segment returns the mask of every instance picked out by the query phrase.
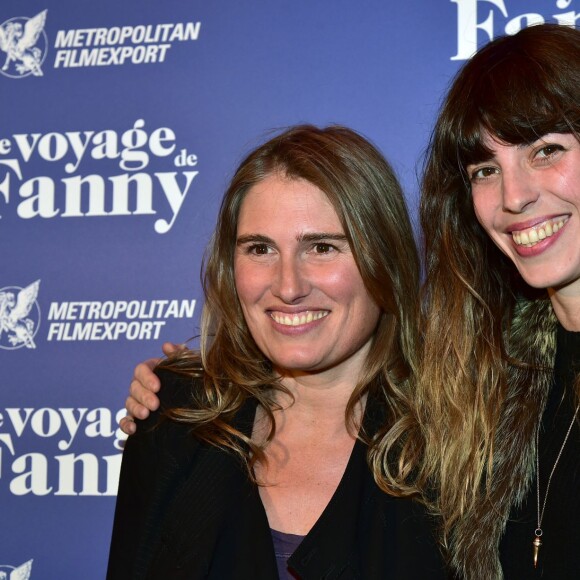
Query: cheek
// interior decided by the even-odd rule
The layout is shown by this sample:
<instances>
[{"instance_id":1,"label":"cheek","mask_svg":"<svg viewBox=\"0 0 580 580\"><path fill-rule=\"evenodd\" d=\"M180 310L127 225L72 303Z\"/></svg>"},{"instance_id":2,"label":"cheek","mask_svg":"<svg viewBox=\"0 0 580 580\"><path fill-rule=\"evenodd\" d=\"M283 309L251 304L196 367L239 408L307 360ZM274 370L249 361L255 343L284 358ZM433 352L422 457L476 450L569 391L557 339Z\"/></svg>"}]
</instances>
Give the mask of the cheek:
<instances>
[{"instance_id":1,"label":"cheek","mask_svg":"<svg viewBox=\"0 0 580 580\"><path fill-rule=\"evenodd\" d=\"M253 268L250 264L234 262L234 278L237 295L241 305L244 310L248 309L254 303L258 300L262 293L264 284L259 269Z\"/></svg>"},{"instance_id":2,"label":"cheek","mask_svg":"<svg viewBox=\"0 0 580 580\"><path fill-rule=\"evenodd\" d=\"M370 295L366 294L362 307L362 313L363 317L366 322L365 325L370 329L374 330L379 320L381 311L379 307Z\"/></svg>"},{"instance_id":3,"label":"cheek","mask_svg":"<svg viewBox=\"0 0 580 580\"><path fill-rule=\"evenodd\" d=\"M236 293L240 302L242 309L245 309L248 298L248 290L246 286L246 282L245 277L239 274L237 267L234 276L234 282L236 286Z\"/></svg>"},{"instance_id":4,"label":"cheek","mask_svg":"<svg viewBox=\"0 0 580 580\"><path fill-rule=\"evenodd\" d=\"M578 212L580 209L580 170L572 181L572 183L567 183L566 185L568 192L567 196L567 201L573 205Z\"/></svg>"},{"instance_id":5,"label":"cheek","mask_svg":"<svg viewBox=\"0 0 580 580\"><path fill-rule=\"evenodd\" d=\"M237 260L234 263L234 282L237 295L242 308L244 308L248 293L247 283L248 279L247 275L245 274L243 266L240 266Z\"/></svg>"},{"instance_id":6,"label":"cheek","mask_svg":"<svg viewBox=\"0 0 580 580\"><path fill-rule=\"evenodd\" d=\"M482 199L483 196L476 196L473 200L473 207L476 218L478 222L486 232L489 236L491 233L493 217L493 209L490 205L488 200Z\"/></svg>"},{"instance_id":7,"label":"cheek","mask_svg":"<svg viewBox=\"0 0 580 580\"><path fill-rule=\"evenodd\" d=\"M350 303L356 311L356 314L362 316L366 320L378 318L380 310L375 302L368 293L360 274L355 264L353 267L336 272L327 280L329 291L332 287L333 296L340 302Z\"/></svg>"},{"instance_id":8,"label":"cheek","mask_svg":"<svg viewBox=\"0 0 580 580\"><path fill-rule=\"evenodd\" d=\"M357 270L355 271L351 265L347 263L335 262L327 265L310 271L308 277L312 287L317 289L333 300L342 304L346 304L352 301L360 291L361 280Z\"/></svg>"}]
</instances>

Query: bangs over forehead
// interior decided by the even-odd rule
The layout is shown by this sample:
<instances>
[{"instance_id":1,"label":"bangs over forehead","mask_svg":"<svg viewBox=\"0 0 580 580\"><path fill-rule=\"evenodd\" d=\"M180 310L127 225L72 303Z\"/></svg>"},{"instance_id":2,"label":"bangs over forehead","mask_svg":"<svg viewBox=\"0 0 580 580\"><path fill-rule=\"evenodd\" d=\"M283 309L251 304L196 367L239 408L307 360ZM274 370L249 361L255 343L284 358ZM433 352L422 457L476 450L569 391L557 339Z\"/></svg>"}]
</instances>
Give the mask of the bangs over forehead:
<instances>
[{"instance_id":1,"label":"bangs over forehead","mask_svg":"<svg viewBox=\"0 0 580 580\"><path fill-rule=\"evenodd\" d=\"M446 126L448 138L454 140L456 159L462 167L489 159L493 153L482 143L487 133L500 141L514 145L532 143L547 133L580 133L580 31L562 25L542 25L528 28L511 37L503 37L487 45L468 62L458 75L450 92L446 106L450 123Z\"/></svg>"}]
</instances>

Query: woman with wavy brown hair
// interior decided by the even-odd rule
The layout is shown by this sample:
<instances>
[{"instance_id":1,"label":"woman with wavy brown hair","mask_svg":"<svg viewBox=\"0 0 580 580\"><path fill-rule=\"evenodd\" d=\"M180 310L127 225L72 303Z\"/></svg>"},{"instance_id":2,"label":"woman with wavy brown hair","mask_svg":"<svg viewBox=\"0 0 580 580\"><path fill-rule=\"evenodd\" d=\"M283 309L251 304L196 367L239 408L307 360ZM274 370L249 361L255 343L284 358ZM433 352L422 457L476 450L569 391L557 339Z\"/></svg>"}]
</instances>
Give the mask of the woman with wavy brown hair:
<instances>
[{"instance_id":1,"label":"woman with wavy brown hair","mask_svg":"<svg viewBox=\"0 0 580 580\"><path fill-rule=\"evenodd\" d=\"M403 482L416 465L420 445L407 435L417 350L418 259L403 196L390 166L369 142L347 128L301 126L287 130L256 149L240 164L224 197L206 263L200 352L178 351L157 367L162 408L142 423L125 446L107 578L182 578L245 579L300 578L443 579L443 567L428 517L421 506L408 497L417 491Z\"/></svg>"},{"instance_id":2,"label":"woman with wavy brown hair","mask_svg":"<svg viewBox=\"0 0 580 580\"><path fill-rule=\"evenodd\" d=\"M433 488L452 567L462 578L488 580L541 578L562 580L580 577L580 431L579 427L580 311L580 31L562 26L542 24L490 43L472 58L457 75L444 102L430 143L424 175L421 217L425 242L426 270L423 362L417 402L427 442L423 475Z\"/></svg>"}]
</instances>

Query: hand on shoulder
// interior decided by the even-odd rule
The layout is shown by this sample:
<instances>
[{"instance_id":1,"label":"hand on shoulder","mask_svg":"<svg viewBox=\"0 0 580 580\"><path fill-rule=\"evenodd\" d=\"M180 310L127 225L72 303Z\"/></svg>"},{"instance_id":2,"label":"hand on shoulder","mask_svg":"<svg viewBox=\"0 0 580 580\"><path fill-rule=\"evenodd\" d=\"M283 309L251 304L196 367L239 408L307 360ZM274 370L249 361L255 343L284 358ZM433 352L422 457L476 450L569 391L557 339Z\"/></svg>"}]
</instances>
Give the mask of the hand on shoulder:
<instances>
[{"instance_id":1,"label":"hand on shoulder","mask_svg":"<svg viewBox=\"0 0 580 580\"><path fill-rule=\"evenodd\" d=\"M128 414L120 420L119 425L123 432L130 436L138 430L134 419L145 420L149 416L150 412L158 409L160 402L157 394L162 386L159 377L155 374L154 369L163 359L161 358L152 358L138 364L135 368L133 377L130 384L129 395L126 400L125 406ZM165 356L169 356L187 347L167 342L162 345L162 350Z\"/></svg>"}]
</instances>

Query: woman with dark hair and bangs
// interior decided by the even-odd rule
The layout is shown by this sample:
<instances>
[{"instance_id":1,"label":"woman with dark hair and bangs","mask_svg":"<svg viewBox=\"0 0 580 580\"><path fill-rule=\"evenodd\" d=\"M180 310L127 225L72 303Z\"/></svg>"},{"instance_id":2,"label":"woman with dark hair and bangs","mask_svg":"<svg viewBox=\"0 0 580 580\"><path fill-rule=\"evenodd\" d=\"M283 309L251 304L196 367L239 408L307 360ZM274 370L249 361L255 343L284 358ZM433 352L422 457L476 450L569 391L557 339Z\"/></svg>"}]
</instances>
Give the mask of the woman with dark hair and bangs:
<instances>
[{"instance_id":1,"label":"woman with dark hair and bangs","mask_svg":"<svg viewBox=\"0 0 580 580\"><path fill-rule=\"evenodd\" d=\"M444 540L453 570L462 578L488 580L542 578L560 580L580 578L580 436L578 404L580 399L580 31L562 26L541 24L492 42L475 55L457 75L447 95L430 142L424 174L421 216L425 242L424 351L418 395L419 414L427 442L423 477L435 491Z\"/></svg>"}]
</instances>

